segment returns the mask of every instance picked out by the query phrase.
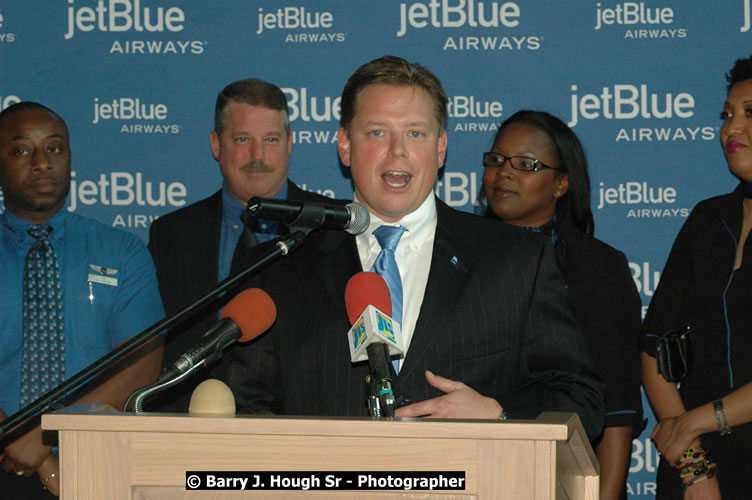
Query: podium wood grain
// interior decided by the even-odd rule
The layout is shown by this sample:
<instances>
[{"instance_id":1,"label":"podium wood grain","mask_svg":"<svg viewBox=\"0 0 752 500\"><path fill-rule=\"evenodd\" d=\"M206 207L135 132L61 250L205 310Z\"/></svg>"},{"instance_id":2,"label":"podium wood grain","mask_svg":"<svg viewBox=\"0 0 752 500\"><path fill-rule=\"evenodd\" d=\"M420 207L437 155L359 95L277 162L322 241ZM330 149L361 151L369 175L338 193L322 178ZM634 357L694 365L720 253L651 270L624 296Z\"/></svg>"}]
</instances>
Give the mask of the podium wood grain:
<instances>
[{"instance_id":1,"label":"podium wood grain","mask_svg":"<svg viewBox=\"0 0 752 500\"><path fill-rule=\"evenodd\" d=\"M93 412L84 407L73 407L42 417L43 428L59 431L61 467L61 496L64 500L81 499L223 499L244 498L250 495L247 491L199 491L185 490L186 470L375 471L464 471L466 475L465 491L254 491L253 499L419 499L423 500L496 499L550 500L557 499L598 499L598 466L578 418L574 414L544 413L534 421L510 421L418 419L390 421L365 418L311 418L239 416L235 418L192 418L184 415L130 414L111 412Z\"/></svg>"}]
</instances>

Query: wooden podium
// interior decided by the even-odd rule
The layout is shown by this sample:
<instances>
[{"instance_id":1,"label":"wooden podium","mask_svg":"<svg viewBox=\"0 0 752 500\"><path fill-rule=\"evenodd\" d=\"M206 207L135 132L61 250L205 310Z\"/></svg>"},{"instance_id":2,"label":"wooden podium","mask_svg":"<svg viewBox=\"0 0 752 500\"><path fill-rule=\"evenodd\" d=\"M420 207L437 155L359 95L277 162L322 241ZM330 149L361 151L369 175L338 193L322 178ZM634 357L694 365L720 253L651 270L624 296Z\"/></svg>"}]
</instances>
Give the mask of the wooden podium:
<instances>
[{"instance_id":1,"label":"wooden podium","mask_svg":"<svg viewBox=\"0 0 752 500\"><path fill-rule=\"evenodd\" d=\"M513 500L598 499L598 465L577 415L564 413L543 413L534 421L514 421L415 419L390 421L366 418L313 418L240 416L233 418L199 418L182 415L103 413L80 405L42 416L43 429L59 431L62 489L63 500L176 499L230 499L250 497L260 499L332 499ZM403 491L281 490L251 491L209 490L186 490L186 471L465 471L465 490Z\"/></svg>"}]
</instances>

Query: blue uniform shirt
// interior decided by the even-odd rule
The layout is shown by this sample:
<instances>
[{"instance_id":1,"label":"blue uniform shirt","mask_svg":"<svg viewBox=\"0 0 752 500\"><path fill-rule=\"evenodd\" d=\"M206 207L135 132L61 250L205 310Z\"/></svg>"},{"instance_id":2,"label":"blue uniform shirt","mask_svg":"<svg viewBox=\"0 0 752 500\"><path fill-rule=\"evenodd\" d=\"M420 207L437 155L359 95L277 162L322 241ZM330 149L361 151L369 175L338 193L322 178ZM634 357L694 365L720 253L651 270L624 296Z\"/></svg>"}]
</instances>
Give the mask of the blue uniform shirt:
<instances>
[{"instance_id":1,"label":"blue uniform shirt","mask_svg":"<svg viewBox=\"0 0 752 500\"><path fill-rule=\"evenodd\" d=\"M57 257L64 289L64 317L66 360L66 379L72 376L115 348L116 345L139 333L162 318L164 313L158 289L154 265L144 243L134 235L69 212L64 209L47 222L53 229L49 237ZM0 408L9 416L19 410L23 323L22 312L25 257L35 239L26 232L31 223L21 219L6 209L0 218L0 334Z\"/></svg>"}]
</instances>

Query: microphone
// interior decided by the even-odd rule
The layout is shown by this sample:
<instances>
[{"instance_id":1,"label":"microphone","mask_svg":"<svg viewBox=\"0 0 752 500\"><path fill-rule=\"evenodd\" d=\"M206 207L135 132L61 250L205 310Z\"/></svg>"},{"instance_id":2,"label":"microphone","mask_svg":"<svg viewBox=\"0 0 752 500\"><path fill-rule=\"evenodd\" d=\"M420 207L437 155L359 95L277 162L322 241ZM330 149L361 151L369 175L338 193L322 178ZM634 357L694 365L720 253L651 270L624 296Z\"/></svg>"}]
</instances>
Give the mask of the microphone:
<instances>
[{"instance_id":1,"label":"microphone","mask_svg":"<svg viewBox=\"0 0 752 500\"><path fill-rule=\"evenodd\" d=\"M236 413L236 408L234 396L230 388L223 382L217 379L208 379L197 385L192 394L190 400L188 412L190 417L234 417Z\"/></svg>"},{"instance_id":2,"label":"microphone","mask_svg":"<svg viewBox=\"0 0 752 500\"><path fill-rule=\"evenodd\" d=\"M323 226L339 229L344 229L347 233L355 235L362 233L368 228L370 217L364 206L356 202L345 205L324 204L311 202L281 200L266 198L253 197L249 200L246 211L253 218L277 220L286 224L299 224L305 227L315 228Z\"/></svg>"},{"instance_id":3,"label":"microphone","mask_svg":"<svg viewBox=\"0 0 752 500\"><path fill-rule=\"evenodd\" d=\"M353 326L349 332L349 343L352 362L364 361L368 359L367 347L375 343L380 343L388 346L390 355L402 354L404 350L399 323L391 319L391 299L388 286L381 276L373 272L361 272L352 276L348 282L345 291L345 302L349 320Z\"/></svg>"},{"instance_id":4,"label":"microphone","mask_svg":"<svg viewBox=\"0 0 752 500\"><path fill-rule=\"evenodd\" d=\"M371 377L371 396L369 400L369 408L374 416L394 416L395 399L392 388L392 379L393 369L389 355L404 353L404 349L399 324L391 319L391 299L388 286L381 276L373 272L360 272L351 277L346 286L345 301L349 320L353 326L347 334L352 362L368 360Z\"/></svg>"},{"instance_id":5,"label":"microphone","mask_svg":"<svg viewBox=\"0 0 752 500\"><path fill-rule=\"evenodd\" d=\"M269 329L276 319L276 307L270 296L263 290L256 288L251 288L242 291L231 300L223 309L221 313L222 319L205 334L200 344L185 353L164 373L160 376L160 380L167 380L186 372L198 364L206 366L220 358L224 350L230 345L237 341L244 342L250 341Z\"/></svg>"}]
</instances>

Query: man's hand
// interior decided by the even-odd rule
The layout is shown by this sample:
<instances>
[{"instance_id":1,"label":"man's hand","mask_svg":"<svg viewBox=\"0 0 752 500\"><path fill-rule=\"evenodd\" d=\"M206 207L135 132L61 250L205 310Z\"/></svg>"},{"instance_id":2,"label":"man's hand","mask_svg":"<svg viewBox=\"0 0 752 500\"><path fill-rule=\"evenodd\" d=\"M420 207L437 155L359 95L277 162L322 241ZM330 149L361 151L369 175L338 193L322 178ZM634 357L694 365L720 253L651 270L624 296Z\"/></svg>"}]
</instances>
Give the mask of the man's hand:
<instances>
[{"instance_id":1,"label":"man's hand","mask_svg":"<svg viewBox=\"0 0 752 500\"><path fill-rule=\"evenodd\" d=\"M430 385L446 393L439 397L408 405L395 411L395 417L418 417L423 416L437 418L464 418L497 419L502 415L502 406L494 399L483 396L463 383L442 377L434 374L426 369L425 376Z\"/></svg>"},{"instance_id":2,"label":"man's hand","mask_svg":"<svg viewBox=\"0 0 752 500\"><path fill-rule=\"evenodd\" d=\"M51 447L43 444L42 439L42 429L38 426L33 429L10 444L4 450L2 466L5 471L17 473L22 472L27 476L31 476L50 453Z\"/></svg>"}]
</instances>

